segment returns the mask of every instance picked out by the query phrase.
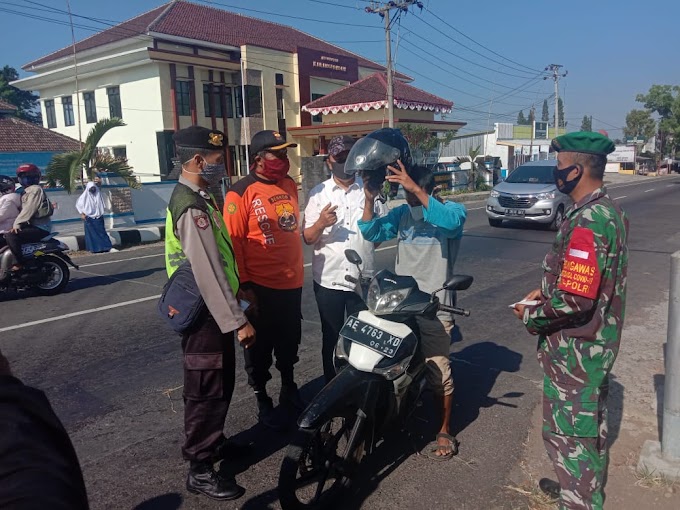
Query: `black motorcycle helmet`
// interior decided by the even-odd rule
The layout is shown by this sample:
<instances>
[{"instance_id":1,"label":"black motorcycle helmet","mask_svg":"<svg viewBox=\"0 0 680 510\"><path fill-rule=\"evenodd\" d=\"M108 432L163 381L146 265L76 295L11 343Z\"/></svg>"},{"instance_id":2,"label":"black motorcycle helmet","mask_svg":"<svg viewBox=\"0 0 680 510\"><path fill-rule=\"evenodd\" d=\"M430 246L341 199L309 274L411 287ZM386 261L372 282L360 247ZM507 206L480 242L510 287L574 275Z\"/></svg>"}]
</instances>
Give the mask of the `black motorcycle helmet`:
<instances>
[{"instance_id":1,"label":"black motorcycle helmet","mask_svg":"<svg viewBox=\"0 0 680 510\"><path fill-rule=\"evenodd\" d=\"M0 195L11 193L15 191L15 181L11 177L0 175Z\"/></svg>"},{"instance_id":2,"label":"black motorcycle helmet","mask_svg":"<svg viewBox=\"0 0 680 510\"><path fill-rule=\"evenodd\" d=\"M410 148L407 141L400 130L392 128L383 128L370 133L357 141L349 152L345 165L345 173L352 175L359 172L363 179L366 186L374 190L381 189L387 172L387 166L396 165L397 159L401 161L408 170L412 163ZM391 186L390 196L395 196L399 186Z\"/></svg>"}]
</instances>

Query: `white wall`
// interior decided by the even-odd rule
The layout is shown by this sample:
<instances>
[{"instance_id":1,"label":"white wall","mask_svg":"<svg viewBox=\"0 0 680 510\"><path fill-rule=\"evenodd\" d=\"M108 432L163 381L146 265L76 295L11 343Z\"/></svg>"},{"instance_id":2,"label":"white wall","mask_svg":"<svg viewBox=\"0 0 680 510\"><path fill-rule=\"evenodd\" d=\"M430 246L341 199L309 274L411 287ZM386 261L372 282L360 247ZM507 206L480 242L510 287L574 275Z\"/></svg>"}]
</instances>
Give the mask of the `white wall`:
<instances>
[{"instance_id":1,"label":"white wall","mask_svg":"<svg viewBox=\"0 0 680 510\"><path fill-rule=\"evenodd\" d=\"M99 145L101 147L125 146L129 162L143 182L159 180L159 165L157 151L156 132L164 130L163 104L161 100L161 87L159 65L154 63L113 72L107 72L79 80L81 133L83 141L94 124L86 124L85 107L81 92L94 91L98 120L109 117L109 103L105 88L119 85L123 120L127 125L113 129L105 135ZM79 139L78 128L77 103L75 95L75 83L66 83L50 87L46 87L40 90L43 117L45 120L44 99L54 99L57 124L56 131L76 139ZM75 126L65 126L61 96L72 96Z\"/></svg>"}]
</instances>

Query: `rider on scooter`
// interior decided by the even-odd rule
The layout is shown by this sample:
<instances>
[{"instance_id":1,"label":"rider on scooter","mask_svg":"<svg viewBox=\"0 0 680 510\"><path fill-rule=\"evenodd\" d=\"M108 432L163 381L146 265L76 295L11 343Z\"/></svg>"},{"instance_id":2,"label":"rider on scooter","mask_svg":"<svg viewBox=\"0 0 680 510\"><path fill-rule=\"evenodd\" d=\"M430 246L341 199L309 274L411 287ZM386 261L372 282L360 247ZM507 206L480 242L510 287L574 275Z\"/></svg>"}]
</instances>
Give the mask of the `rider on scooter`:
<instances>
[{"instance_id":1,"label":"rider on scooter","mask_svg":"<svg viewBox=\"0 0 680 510\"><path fill-rule=\"evenodd\" d=\"M51 223L52 207L44 191L40 185L41 171L35 164L21 164L17 170L17 177L24 190L21 200L22 204L22 210L16 218L10 231L5 236L5 240L16 261L11 271L16 271L20 269L24 261L21 248L22 244L37 242L47 236L51 231Z\"/></svg>"},{"instance_id":2,"label":"rider on scooter","mask_svg":"<svg viewBox=\"0 0 680 510\"><path fill-rule=\"evenodd\" d=\"M379 192L376 185L365 187L366 198L363 216L358 222L359 229L367 241L384 242L396 237L398 241L395 273L402 275L411 275L416 281L420 290L430 293L440 288L442 283L452 276L466 214L465 206L452 202L442 202L433 196L434 182L432 172L426 168L415 166L412 162L408 143L399 130L386 128L375 131L356 143L347 158L346 173L359 171L384 178L394 191L400 185L405 190L407 203L391 210L386 216L375 218L372 205ZM435 395L438 408L442 414L442 423L435 441L423 451L428 457L438 460L447 460L458 453L458 441L449 429L453 398L453 383L449 359L451 335L454 324L451 314L440 311L435 319L417 317L421 340L421 350L427 361L427 379ZM454 305L452 292L442 291L438 296L443 304Z\"/></svg>"},{"instance_id":3,"label":"rider on scooter","mask_svg":"<svg viewBox=\"0 0 680 510\"><path fill-rule=\"evenodd\" d=\"M21 210L21 197L15 193L15 183L13 179L7 176L0 175L0 249L7 245L4 239L4 234L10 231L16 218L19 214Z\"/></svg>"}]
</instances>

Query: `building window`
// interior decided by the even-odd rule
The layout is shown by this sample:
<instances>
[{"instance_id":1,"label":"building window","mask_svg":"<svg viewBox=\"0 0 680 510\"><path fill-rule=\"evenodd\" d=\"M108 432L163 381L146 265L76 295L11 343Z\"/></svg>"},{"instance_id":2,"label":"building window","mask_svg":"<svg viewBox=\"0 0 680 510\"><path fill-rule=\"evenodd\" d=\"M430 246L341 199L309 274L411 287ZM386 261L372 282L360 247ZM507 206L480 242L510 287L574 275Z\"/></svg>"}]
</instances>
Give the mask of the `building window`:
<instances>
[{"instance_id":1,"label":"building window","mask_svg":"<svg viewBox=\"0 0 680 510\"><path fill-rule=\"evenodd\" d=\"M187 116L191 115L190 96L190 82L177 80L176 83L176 106L177 112L179 116Z\"/></svg>"},{"instance_id":2,"label":"building window","mask_svg":"<svg viewBox=\"0 0 680 510\"><path fill-rule=\"evenodd\" d=\"M72 96L68 96L66 97L62 97L62 103L63 107L64 119L65 126L72 126L75 124L74 117L74 113L72 100Z\"/></svg>"},{"instance_id":3,"label":"building window","mask_svg":"<svg viewBox=\"0 0 680 510\"><path fill-rule=\"evenodd\" d=\"M117 147L112 147L113 154L114 158L123 160L127 160L127 157L126 146L121 146Z\"/></svg>"},{"instance_id":4,"label":"building window","mask_svg":"<svg viewBox=\"0 0 680 510\"><path fill-rule=\"evenodd\" d=\"M46 100L44 103L45 110L47 122L47 128L56 128L57 126L55 106L54 100Z\"/></svg>"},{"instance_id":5,"label":"building window","mask_svg":"<svg viewBox=\"0 0 680 510\"><path fill-rule=\"evenodd\" d=\"M246 117L262 117L262 106L261 87L252 85L245 85L245 97ZM239 118L243 116L243 99L241 87L235 87L235 97L236 117Z\"/></svg>"},{"instance_id":6,"label":"building window","mask_svg":"<svg viewBox=\"0 0 680 510\"><path fill-rule=\"evenodd\" d=\"M233 102L232 87L224 87L225 99L227 118L234 118L234 107Z\"/></svg>"},{"instance_id":7,"label":"building window","mask_svg":"<svg viewBox=\"0 0 680 510\"><path fill-rule=\"evenodd\" d=\"M120 92L120 88L116 86L117 87L107 87L107 94L109 102L109 108L110 118L114 118L114 117L122 119L123 118L121 105Z\"/></svg>"},{"instance_id":8,"label":"building window","mask_svg":"<svg viewBox=\"0 0 680 510\"><path fill-rule=\"evenodd\" d=\"M86 123L97 123L97 114L96 109L95 96L94 92L84 92L83 95L86 117Z\"/></svg>"},{"instance_id":9,"label":"building window","mask_svg":"<svg viewBox=\"0 0 680 510\"><path fill-rule=\"evenodd\" d=\"M275 76L275 84L278 86L280 86L284 85L284 78L283 74L280 73L276 73Z\"/></svg>"},{"instance_id":10,"label":"building window","mask_svg":"<svg viewBox=\"0 0 680 510\"><path fill-rule=\"evenodd\" d=\"M215 114L216 118L223 118L221 97L223 86L220 86L212 84L204 84L203 88L204 105L205 117L212 117L211 105L210 101L211 93L214 98Z\"/></svg>"},{"instance_id":11,"label":"building window","mask_svg":"<svg viewBox=\"0 0 680 510\"><path fill-rule=\"evenodd\" d=\"M312 116L312 122L315 123L321 123L322 121L322 115L320 114L318 115ZM312 96L312 101L314 101L322 97L324 97L324 94L313 93Z\"/></svg>"}]
</instances>

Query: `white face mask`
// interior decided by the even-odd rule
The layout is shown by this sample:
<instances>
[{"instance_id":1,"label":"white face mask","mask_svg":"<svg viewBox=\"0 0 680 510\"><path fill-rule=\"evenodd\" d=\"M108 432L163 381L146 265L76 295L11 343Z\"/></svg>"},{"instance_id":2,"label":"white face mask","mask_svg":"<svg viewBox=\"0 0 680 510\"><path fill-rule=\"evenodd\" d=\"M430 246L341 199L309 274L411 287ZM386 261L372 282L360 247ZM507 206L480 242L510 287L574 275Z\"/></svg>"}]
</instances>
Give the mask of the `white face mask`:
<instances>
[{"instance_id":1,"label":"white face mask","mask_svg":"<svg viewBox=\"0 0 680 510\"><path fill-rule=\"evenodd\" d=\"M410 214L414 221L419 221L424 219L423 205L415 206L411 206L409 205Z\"/></svg>"}]
</instances>

